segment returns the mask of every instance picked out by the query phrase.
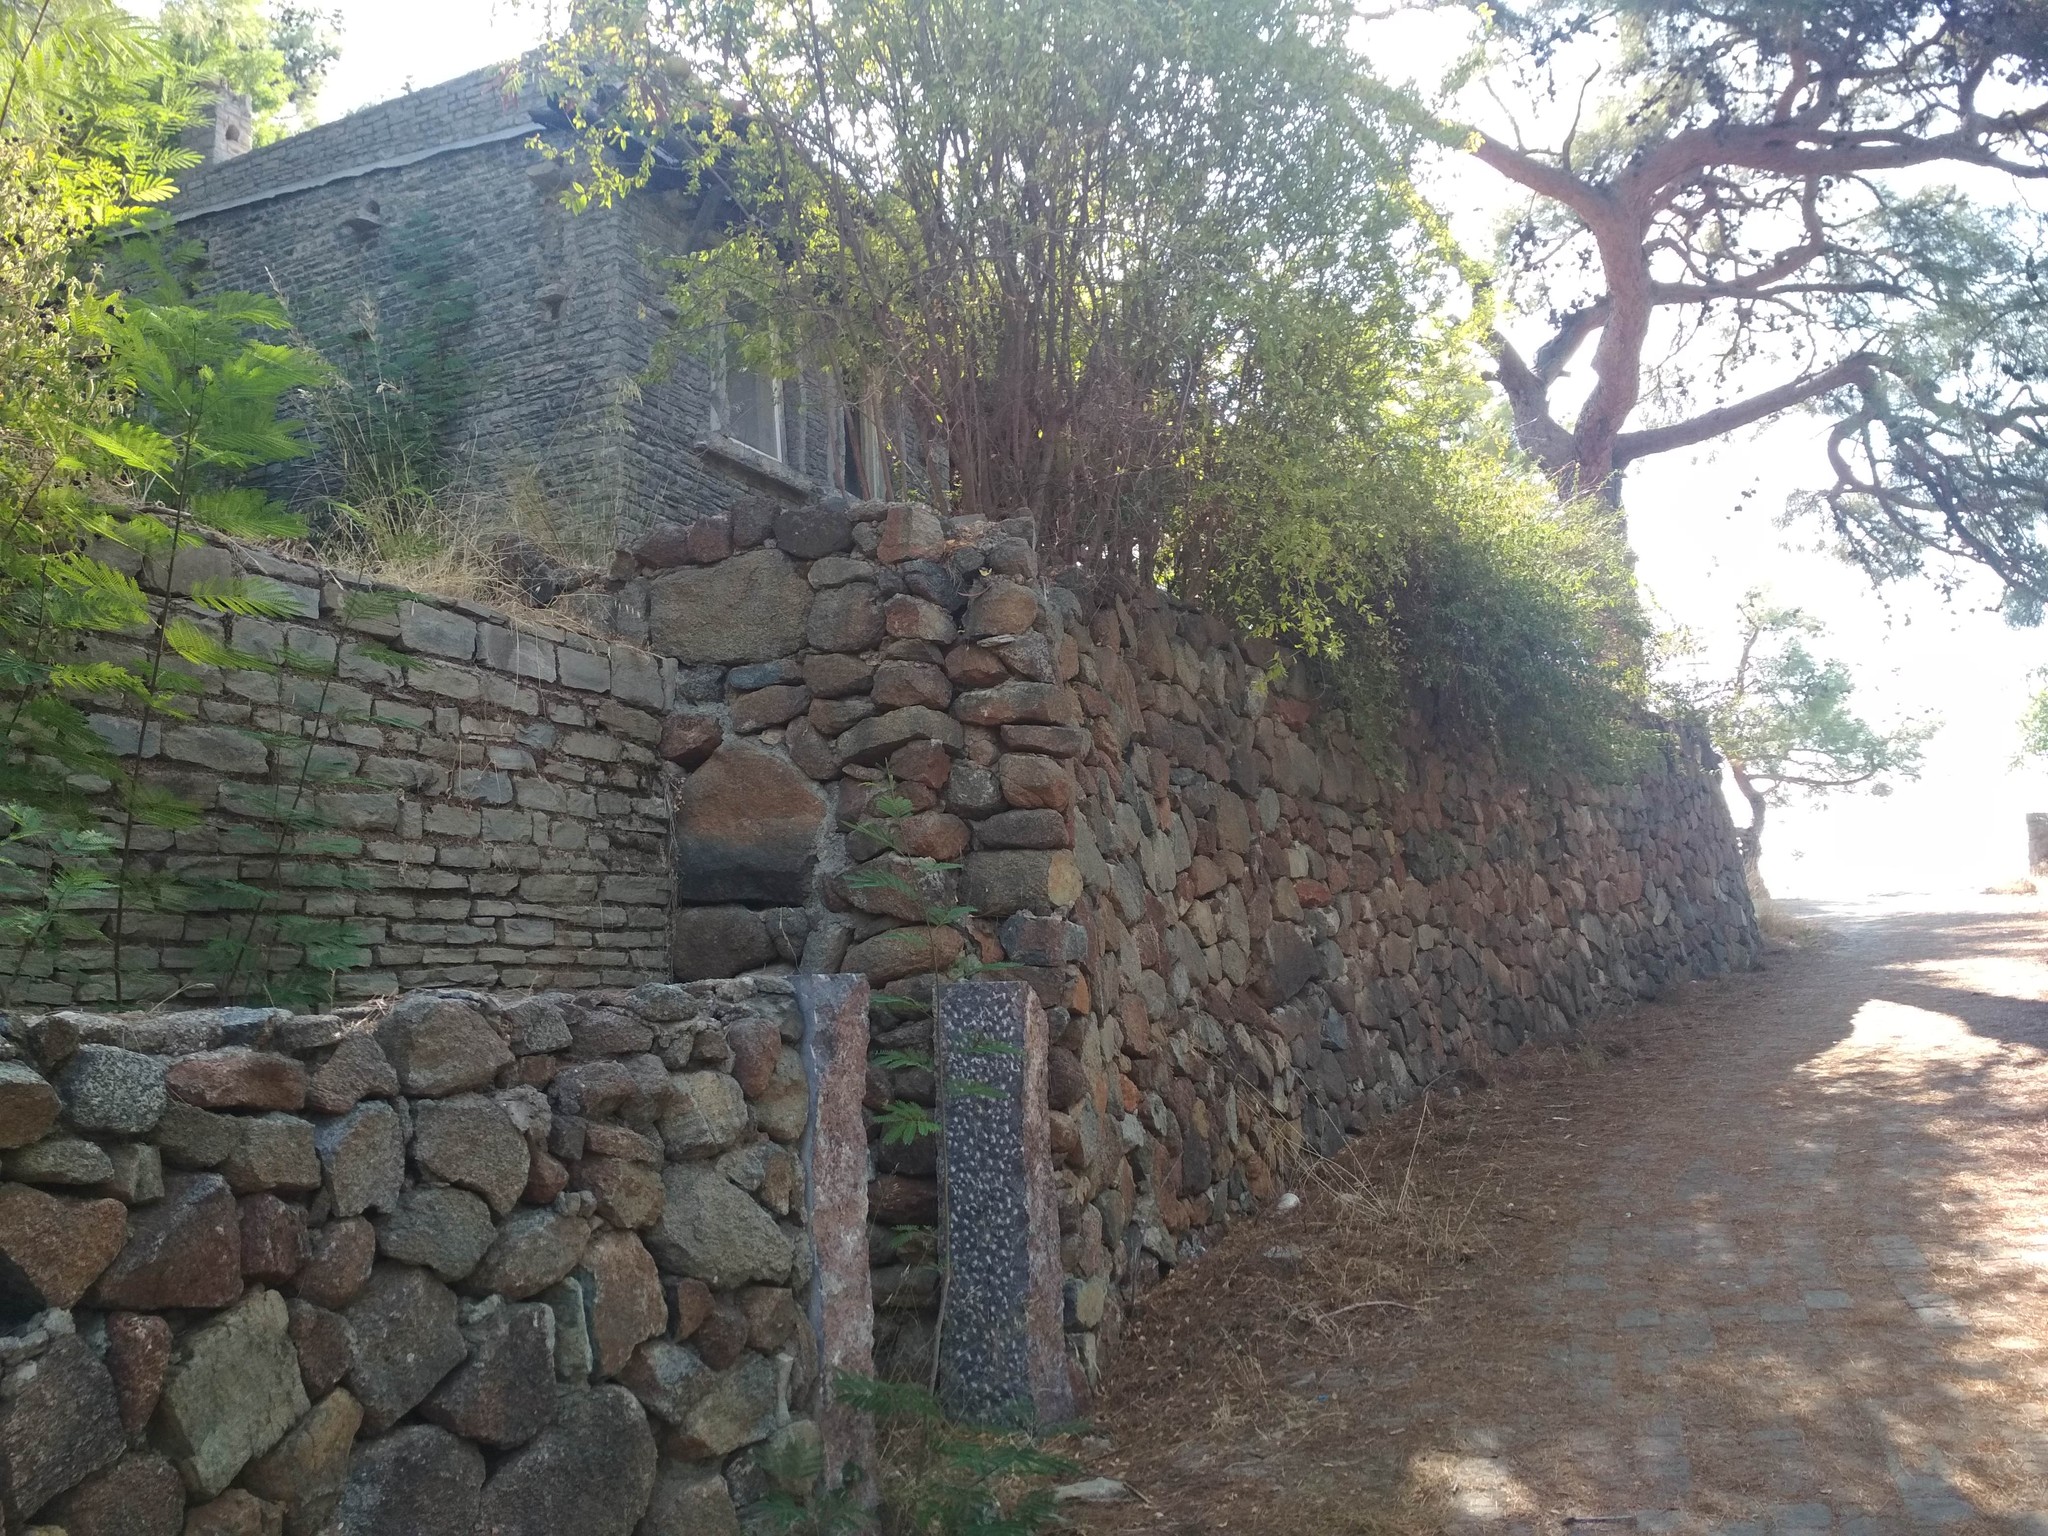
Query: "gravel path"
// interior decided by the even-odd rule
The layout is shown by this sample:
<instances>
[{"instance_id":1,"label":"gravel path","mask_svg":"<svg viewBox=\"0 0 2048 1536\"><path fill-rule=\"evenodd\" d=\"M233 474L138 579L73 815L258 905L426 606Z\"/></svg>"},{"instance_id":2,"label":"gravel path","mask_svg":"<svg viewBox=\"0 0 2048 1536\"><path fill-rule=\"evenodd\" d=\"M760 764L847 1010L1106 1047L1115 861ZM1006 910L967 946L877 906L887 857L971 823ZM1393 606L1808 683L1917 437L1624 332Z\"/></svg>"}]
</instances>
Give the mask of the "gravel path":
<instances>
[{"instance_id":1,"label":"gravel path","mask_svg":"<svg viewBox=\"0 0 2048 1536\"><path fill-rule=\"evenodd\" d=\"M1086 1515L1101 1530L1356 1532L1722 1531L1737 1536L2048 1530L2048 907L2034 900L1986 898L1933 912L1894 902L1804 911L1830 930L1825 943L1774 955L1766 972L1693 987L1598 1030L1594 1047L1518 1060L1482 1089L1390 1126L1358 1176L1318 1181L1302 1214L1243 1227L1149 1298L1098 1412L1097 1470L1122 1474L1150 1501ZM1374 1249L1394 1255L1376 1285L1358 1279Z\"/></svg>"}]
</instances>

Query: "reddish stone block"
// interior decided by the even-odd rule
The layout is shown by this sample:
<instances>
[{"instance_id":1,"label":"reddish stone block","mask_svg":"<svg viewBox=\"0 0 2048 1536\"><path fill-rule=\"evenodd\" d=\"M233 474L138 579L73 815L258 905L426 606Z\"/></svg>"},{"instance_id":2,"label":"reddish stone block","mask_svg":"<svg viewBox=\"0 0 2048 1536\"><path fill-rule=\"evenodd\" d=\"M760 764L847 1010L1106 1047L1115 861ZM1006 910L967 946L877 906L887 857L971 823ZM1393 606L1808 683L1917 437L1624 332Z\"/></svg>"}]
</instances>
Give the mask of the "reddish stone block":
<instances>
[{"instance_id":1,"label":"reddish stone block","mask_svg":"<svg viewBox=\"0 0 2048 1536\"><path fill-rule=\"evenodd\" d=\"M304 1211L268 1193L248 1196L239 1201L240 1259L243 1276L279 1284L289 1282L312 1256Z\"/></svg>"},{"instance_id":2,"label":"reddish stone block","mask_svg":"<svg viewBox=\"0 0 2048 1536\"><path fill-rule=\"evenodd\" d=\"M746 1349L749 1331L748 1322L743 1312L731 1302L718 1302L695 1334L691 1342L705 1365L716 1371L727 1371L740 1360Z\"/></svg>"},{"instance_id":3,"label":"reddish stone block","mask_svg":"<svg viewBox=\"0 0 2048 1536\"><path fill-rule=\"evenodd\" d=\"M666 1278L664 1286L669 1316L669 1336L677 1342L691 1338L710 1316L715 1306L715 1298L707 1284L697 1278Z\"/></svg>"},{"instance_id":4,"label":"reddish stone block","mask_svg":"<svg viewBox=\"0 0 2048 1536\"><path fill-rule=\"evenodd\" d=\"M91 1290L94 1306L143 1310L225 1307L242 1295L239 1222L236 1201L226 1182L214 1174L174 1175L166 1176L164 1198L130 1213L127 1243Z\"/></svg>"},{"instance_id":5,"label":"reddish stone block","mask_svg":"<svg viewBox=\"0 0 2048 1536\"><path fill-rule=\"evenodd\" d=\"M590 1325L597 1376L610 1377L624 1366L641 1343L661 1334L668 1326L667 1307L654 1259L640 1239L630 1232L607 1231L592 1238L582 1257L582 1279L588 1298Z\"/></svg>"},{"instance_id":6,"label":"reddish stone block","mask_svg":"<svg viewBox=\"0 0 2048 1536\"><path fill-rule=\"evenodd\" d=\"M147 1425L160 1397L171 1353L172 1335L168 1321L159 1316L129 1312L118 1312L108 1315L106 1363L115 1385L123 1429L132 1435Z\"/></svg>"},{"instance_id":7,"label":"reddish stone block","mask_svg":"<svg viewBox=\"0 0 2048 1536\"><path fill-rule=\"evenodd\" d=\"M240 1047L231 1047L178 1058L166 1072L166 1088L172 1097L207 1110L230 1109L296 1111L305 1106L307 1077L304 1066L292 1057Z\"/></svg>"},{"instance_id":8,"label":"reddish stone block","mask_svg":"<svg viewBox=\"0 0 2048 1536\"><path fill-rule=\"evenodd\" d=\"M48 1193L19 1184L0 1184L0 1301L29 1314L48 1307L73 1306L123 1249L128 1211L118 1199L82 1200Z\"/></svg>"},{"instance_id":9,"label":"reddish stone block","mask_svg":"<svg viewBox=\"0 0 2048 1536\"><path fill-rule=\"evenodd\" d=\"M811 1108L800 1150L804 1172L804 1227L813 1249L807 1311L819 1365L820 1386L816 1411L827 1469L870 1464L874 1427L862 1415L834 1401L831 1384L840 1374L873 1375L873 1306L868 1247L868 1188L865 1120L862 1105L867 1076L869 985L857 975L799 975L793 983L805 1026L801 1048Z\"/></svg>"},{"instance_id":10,"label":"reddish stone block","mask_svg":"<svg viewBox=\"0 0 2048 1536\"><path fill-rule=\"evenodd\" d=\"M716 719L708 715L678 714L668 718L664 725L657 753L664 759L688 770L697 767L710 758L722 742L723 728Z\"/></svg>"}]
</instances>

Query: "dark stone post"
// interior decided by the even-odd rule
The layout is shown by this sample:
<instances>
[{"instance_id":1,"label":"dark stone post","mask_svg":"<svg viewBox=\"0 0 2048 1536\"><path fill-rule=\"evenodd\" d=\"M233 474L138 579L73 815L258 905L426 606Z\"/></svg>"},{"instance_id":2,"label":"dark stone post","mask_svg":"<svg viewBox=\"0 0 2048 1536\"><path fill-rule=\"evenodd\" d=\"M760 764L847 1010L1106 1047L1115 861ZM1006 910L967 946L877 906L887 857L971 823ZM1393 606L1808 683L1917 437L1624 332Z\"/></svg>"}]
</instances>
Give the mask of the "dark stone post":
<instances>
[{"instance_id":1,"label":"dark stone post","mask_svg":"<svg viewBox=\"0 0 2048 1536\"><path fill-rule=\"evenodd\" d=\"M872 1376L874 1322L867 1229L867 1138L862 1106L867 1061L869 986L864 976L850 974L798 974L792 981L803 1019L802 1051L809 1091L809 1114L800 1150L805 1192L804 1223L814 1251L808 1310L820 1364L818 1415L827 1486L836 1486L849 1460L869 1474L862 1487L873 1487L873 1427L866 1415L834 1402L837 1373Z\"/></svg>"},{"instance_id":2,"label":"dark stone post","mask_svg":"<svg viewBox=\"0 0 2048 1536\"><path fill-rule=\"evenodd\" d=\"M2030 875L2048 875L2048 813L2028 813L2025 818L2028 838L2028 862Z\"/></svg>"},{"instance_id":3,"label":"dark stone post","mask_svg":"<svg viewBox=\"0 0 2048 1536\"><path fill-rule=\"evenodd\" d=\"M938 1349L940 1398L949 1413L966 1420L1059 1422L1072 1417L1074 1406L1061 1323L1062 1268L1051 1156L1047 1081L1048 1033L1046 1017L1032 989L1018 982L970 982L939 988L936 1011L940 1119L941 1258L946 1276Z\"/></svg>"}]
</instances>

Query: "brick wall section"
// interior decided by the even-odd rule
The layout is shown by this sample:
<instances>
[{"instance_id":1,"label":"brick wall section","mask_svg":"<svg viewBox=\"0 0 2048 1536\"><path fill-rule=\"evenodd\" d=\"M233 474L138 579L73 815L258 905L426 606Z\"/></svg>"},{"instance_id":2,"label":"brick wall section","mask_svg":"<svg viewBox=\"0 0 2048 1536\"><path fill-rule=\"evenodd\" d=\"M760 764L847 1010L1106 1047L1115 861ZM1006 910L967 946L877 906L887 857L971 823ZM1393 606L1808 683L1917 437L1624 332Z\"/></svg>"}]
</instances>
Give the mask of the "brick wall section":
<instances>
[{"instance_id":1,"label":"brick wall section","mask_svg":"<svg viewBox=\"0 0 2048 1536\"><path fill-rule=\"evenodd\" d=\"M0 1504L7 1528L175 1536L334 1531L350 1536L692 1535L727 1530L771 1488L760 1455L815 1452L820 1349L804 1313L817 1268L802 1225L807 1088L790 983L772 979L495 999L476 993L422 993L318 1016L250 1008L117 1016L71 1012L0 1020Z\"/></svg>"},{"instance_id":2,"label":"brick wall section","mask_svg":"<svg viewBox=\"0 0 2048 1536\"><path fill-rule=\"evenodd\" d=\"M1059 1169L1070 1341L1082 1375L1094 1376L1132 1298L1202 1244L1204 1231L1277 1196L1288 1169L1443 1078L1685 979L1751 964L1757 936L1712 755L1698 739L1667 736L1657 763L1633 783L1531 782L1415 730L1393 748L1394 771L1377 775L1289 660L1159 596L1100 603L1038 578L1031 520L943 519L924 507L869 503L717 518L651 536L624 560L606 598L651 648L677 660L685 712L669 722L661 751L686 771L677 799L675 956L690 976L739 972L799 955L804 969L846 969L916 997L968 953L1032 983L1052 1019L1051 1132ZM881 1355L913 1370L927 1351L938 1270L891 1229L931 1220L936 1146L877 1144L872 1198ZM890 790L910 804L889 835L902 849L958 868L923 874L854 828ZM935 1097L929 1072L875 1068L868 1106ZM876 1047L929 1049L930 1022L877 1009ZM958 902L976 915L948 925L923 914Z\"/></svg>"},{"instance_id":3,"label":"brick wall section","mask_svg":"<svg viewBox=\"0 0 2048 1536\"><path fill-rule=\"evenodd\" d=\"M174 610L243 650L339 659L334 680L253 672L206 673L188 720L154 723L143 749L145 782L179 792L199 807L204 820L184 830L136 829L132 869L242 880L275 891L267 910L344 919L370 953L369 964L338 976L344 998L431 984L519 988L615 986L666 978L669 889L664 771L652 750L677 692L677 666L617 641L599 641L473 603L406 601L392 614L345 625L336 615L344 592L330 575L258 552L211 545L181 553L172 576L179 592L238 571L269 575L301 602L303 621L214 617L181 600ZM231 912L144 912L129 916L124 996L145 1002L191 984L199 947L238 921ZM305 797L343 846L320 859L278 861L244 835L294 769L279 737L313 743L321 771ZM111 948L77 942L33 961L16 1003L55 1005L111 998ZM105 714L93 723L129 754L138 746L133 719ZM402 653L415 664L399 670L363 653L365 644Z\"/></svg>"}]
</instances>

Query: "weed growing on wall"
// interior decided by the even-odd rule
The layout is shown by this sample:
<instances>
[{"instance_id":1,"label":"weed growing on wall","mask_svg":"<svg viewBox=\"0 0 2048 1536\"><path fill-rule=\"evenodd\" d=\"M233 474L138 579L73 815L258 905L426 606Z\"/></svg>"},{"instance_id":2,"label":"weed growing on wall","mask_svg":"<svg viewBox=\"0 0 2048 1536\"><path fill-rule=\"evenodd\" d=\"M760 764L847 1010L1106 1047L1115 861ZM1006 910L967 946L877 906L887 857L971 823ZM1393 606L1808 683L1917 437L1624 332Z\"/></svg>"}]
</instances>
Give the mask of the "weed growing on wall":
<instances>
[{"instance_id":1,"label":"weed growing on wall","mask_svg":"<svg viewBox=\"0 0 2048 1536\"><path fill-rule=\"evenodd\" d=\"M935 1395L924 1387L841 1374L834 1381L836 1401L874 1416L878 1428L876 1468L846 1467L838 1487L798 1497L787 1488L816 1489L825 1470L815 1450L793 1446L763 1456L764 1467L780 1486L765 1498L762 1513L770 1528L794 1536L842 1536L875 1528L869 1490L879 1497L884 1529L900 1536L1030 1536L1053 1526L1058 1516L1049 1481L1076 1473L1075 1464L1044 1449L1037 1435L963 1425L947 1419Z\"/></svg>"},{"instance_id":2,"label":"weed growing on wall","mask_svg":"<svg viewBox=\"0 0 2048 1536\"><path fill-rule=\"evenodd\" d=\"M274 1004L316 1009L332 1005L335 973L365 964L369 956L342 893L369 889L369 879L356 863L364 845L329 809L328 791L353 780L354 755L322 743L340 725L375 720L373 713L340 707L346 692L337 686L343 659L402 672L416 661L358 633L363 622L395 615L401 593L347 590L334 616L337 637L296 629L237 659L275 680L280 702L306 717L308 734L250 729L244 735L267 750L270 782L240 789L235 809L245 820L223 830L223 850L241 855L242 875L206 882L204 894L220 918L196 958L196 974L212 981L224 997L258 994ZM281 890L288 884L303 909L292 912L281 905Z\"/></svg>"},{"instance_id":3,"label":"weed growing on wall","mask_svg":"<svg viewBox=\"0 0 2048 1536\"><path fill-rule=\"evenodd\" d=\"M899 902L902 913L929 927L956 927L975 915L976 909L947 899L951 885L942 878L959 869L959 864L906 853L896 826L916 809L910 800L891 788L868 803L871 815L848 825L846 830L888 851L885 857L871 860L842 876L843 887L852 892L887 892ZM885 1145L903 1145L938 1133L942 1126L930 1108L909 1099L895 1098L875 1115ZM892 1071L936 1072L936 1062L930 1052L895 1048L874 1053L874 1063ZM984 962L970 947L954 962L945 979L962 980L1008 967L1008 962ZM930 1015L931 1003L908 994L884 991L875 995L874 1003L895 1014ZM992 1096L994 1091L981 1084L954 1079L943 1086L947 1095ZM986 1042L986 1054L1010 1053L1013 1049L1000 1042Z\"/></svg>"}]
</instances>

